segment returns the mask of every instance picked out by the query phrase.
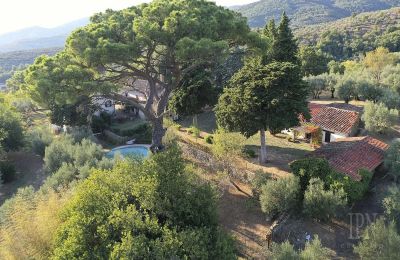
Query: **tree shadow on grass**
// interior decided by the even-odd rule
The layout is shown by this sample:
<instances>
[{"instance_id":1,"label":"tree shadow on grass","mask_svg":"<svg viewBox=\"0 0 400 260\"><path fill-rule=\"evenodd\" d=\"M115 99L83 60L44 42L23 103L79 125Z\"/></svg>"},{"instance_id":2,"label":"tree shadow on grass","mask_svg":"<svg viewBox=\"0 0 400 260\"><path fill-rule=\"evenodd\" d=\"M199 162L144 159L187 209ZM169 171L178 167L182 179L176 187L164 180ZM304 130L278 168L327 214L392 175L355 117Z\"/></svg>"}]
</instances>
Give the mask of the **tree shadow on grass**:
<instances>
[{"instance_id":1,"label":"tree shadow on grass","mask_svg":"<svg viewBox=\"0 0 400 260\"><path fill-rule=\"evenodd\" d=\"M274 146L267 145L267 163L262 165L268 167L275 167L283 171L290 171L289 163L295 160L301 159L307 157L310 152L306 150ZM253 163L258 164L259 160L258 158L260 150L260 146L252 145L246 145L245 148L247 149L251 149L255 151L258 157L247 159Z\"/></svg>"}]
</instances>

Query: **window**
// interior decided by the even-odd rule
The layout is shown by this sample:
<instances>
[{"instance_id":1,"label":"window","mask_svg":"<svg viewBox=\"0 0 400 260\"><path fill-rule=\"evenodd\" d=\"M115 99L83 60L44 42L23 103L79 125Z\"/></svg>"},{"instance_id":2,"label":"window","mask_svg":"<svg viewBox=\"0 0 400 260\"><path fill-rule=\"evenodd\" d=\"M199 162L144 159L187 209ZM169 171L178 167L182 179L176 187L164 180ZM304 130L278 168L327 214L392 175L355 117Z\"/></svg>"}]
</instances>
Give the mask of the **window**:
<instances>
[{"instance_id":1,"label":"window","mask_svg":"<svg viewBox=\"0 0 400 260\"><path fill-rule=\"evenodd\" d=\"M331 142L331 132L325 131L325 137L324 141L327 143Z\"/></svg>"},{"instance_id":2,"label":"window","mask_svg":"<svg viewBox=\"0 0 400 260\"><path fill-rule=\"evenodd\" d=\"M105 107L112 107L112 101L110 100L108 100L104 103Z\"/></svg>"}]
</instances>

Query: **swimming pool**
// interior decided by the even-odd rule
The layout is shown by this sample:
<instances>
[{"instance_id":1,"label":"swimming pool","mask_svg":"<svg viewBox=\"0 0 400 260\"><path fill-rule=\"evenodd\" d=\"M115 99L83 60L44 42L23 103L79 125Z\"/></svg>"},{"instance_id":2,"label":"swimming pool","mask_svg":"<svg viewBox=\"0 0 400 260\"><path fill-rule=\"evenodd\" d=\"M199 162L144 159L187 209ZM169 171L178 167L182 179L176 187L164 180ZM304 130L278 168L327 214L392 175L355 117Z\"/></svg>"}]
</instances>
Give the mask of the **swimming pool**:
<instances>
[{"instance_id":1,"label":"swimming pool","mask_svg":"<svg viewBox=\"0 0 400 260\"><path fill-rule=\"evenodd\" d=\"M147 157L149 154L149 149L147 146L139 145L125 145L127 146L123 146L117 147L106 153L106 157L111 158L115 158L113 157L117 154L119 154L123 157L127 156L142 157Z\"/></svg>"}]
</instances>

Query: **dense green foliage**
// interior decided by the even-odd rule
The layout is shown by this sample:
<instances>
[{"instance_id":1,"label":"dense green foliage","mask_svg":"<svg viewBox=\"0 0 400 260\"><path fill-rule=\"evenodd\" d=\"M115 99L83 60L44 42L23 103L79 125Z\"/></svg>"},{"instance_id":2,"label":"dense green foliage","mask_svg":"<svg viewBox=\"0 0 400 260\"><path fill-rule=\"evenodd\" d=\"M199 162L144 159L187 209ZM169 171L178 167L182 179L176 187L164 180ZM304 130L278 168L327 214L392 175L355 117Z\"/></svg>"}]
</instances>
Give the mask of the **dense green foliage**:
<instances>
[{"instance_id":1,"label":"dense green foliage","mask_svg":"<svg viewBox=\"0 0 400 260\"><path fill-rule=\"evenodd\" d=\"M314 178L320 178L324 183L324 188L336 190L343 188L347 196L349 202L353 202L362 199L366 192L368 191L370 182L372 178L372 173L368 171L361 169L358 172L361 177L360 181L353 180L347 175L334 171L329 165L327 160L320 158L307 158L305 159L297 160L291 163L290 166L294 175L300 177L301 195L305 192L311 179Z\"/></svg>"},{"instance_id":2,"label":"dense green foliage","mask_svg":"<svg viewBox=\"0 0 400 260\"><path fill-rule=\"evenodd\" d=\"M57 52L61 51L61 48L53 48L51 49L38 49L22 51L10 52L0 52L0 67L4 68L7 71L11 70L14 67L25 66L25 65L33 63L35 59L41 55L47 55L51 56L57 53Z\"/></svg>"},{"instance_id":3,"label":"dense green foliage","mask_svg":"<svg viewBox=\"0 0 400 260\"><path fill-rule=\"evenodd\" d=\"M370 131L382 133L386 131L396 123L398 118L399 113L397 109L389 109L382 103L375 104L371 102L367 102L364 108L364 114L362 115L362 119L365 123L365 128Z\"/></svg>"},{"instance_id":4,"label":"dense green foliage","mask_svg":"<svg viewBox=\"0 0 400 260\"><path fill-rule=\"evenodd\" d=\"M297 177L291 176L290 177L282 178L275 180L270 180L265 184L261 187L260 202L262 211L269 216L272 217L278 214L288 212L295 208L299 201L300 189L299 180Z\"/></svg>"},{"instance_id":5,"label":"dense green foliage","mask_svg":"<svg viewBox=\"0 0 400 260\"><path fill-rule=\"evenodd\" d=\"M143 164L138 162L120 162L110 171L96 171L88 179L78 186L76 192L64 211L62 224L57 235L54 253L55 258L108 259L119 259L123 258L136 259L196 258L201 259L234 259L234 254L231 240L217 228L216 206L213 192L209 186L195 184L190 181L179 152L175 147L147 159Z\"/></svg>"},{"instance_id":6,"label":"dense green foliage","mask_svg":"<svg viewBox=\"0 0 400 260\"><path fill-rule=\"evenodd\" d=\"M218 124L232 131L239 131L247 137L254 135L261 129L272 130L278 129L282 130L286 127L290 127L298 124L298 113L306 111L306 86L300 76L300 71L298 67L290 63L282 63L276 62L263 66L259 60L253 60L248 62L239 72L235 74L230 83L229 87L225 89L220 99L216 109L216 113Z\"/></svg>"},{"instance_id":7,"label":"dense green foliage","mask_svg":"<svg viewBox=\"0 0 400 260\"><path fill-rule=\"evenodd\" d=\"M346 193L344 192L343 188L336 190L330 189L326 191L324 182L318 178L312 178L304 194L303 211L307 216L321 220L327 221L336 216L340 215L347 203Z\"/></svg>"},{"instance_id":8,"label":"dense green foliage","mask_svg":"<svg viewBox=\"0 0 400 260\"><path fill-rule=\"evenodd\" d=\"M400 227L400 190L399 186L394 184L395 185L390 186L388 190L388 192L382 202L385 214L385 215L390 221L394 221L397 225L397 227Z\"/></svg>"},{"instance_id":9,"label":"dense green foliage","mask_svg":"<svg viewBox=\"0 0 400 260\"><path fill-rule=\"evenodd\" d=\"M238 133L234 133L228 132L222 129L218 129L213 136L213 144L211 150L214 156L222 160L229 161L234 157L242 154L244 148L245 142L245 137Z\"/></svg>"},{"instance_id":10,"label":"dense green foliage","mask_svg":"<svg viewBox=\"0 0 400 260\"><path fill-rule=\"evenodd\" d=\"M391 174L394 178L397 182L397 180L400 175L400 140L396 140L391 143L391 144L389 148L386 152L384 162L385 167L388 169L389 174Z\"/></svg>"},{"instance_id":11,"label":"dense green foliage","mask_svg":"<svg viewBox=\"0 0 400 260\"><path fill-rule=\"evenodd\" d=\"M306 159L296 160L289 165L294 175L299 177L302 194L305 192L309 183L312 178L319 178L325 180L330 173L331 172L331 168L327 160L320 158L308 158Z\"/></svg>"},{"instance_id":12,"label":"dense green foliage","mask_svg":"<svg viewBox=\"0 0 400 260\"><path fill-rule=\"evenodd\" d=\"M1 220L0 233L1 238L0 243L0 259L50 259L52 255L52 251L54 244L54 236L60 224L60 214L70 194L69 192L59 193L52 192L44 193L35 192L32 186L19 190L13 198L6 201L0 209Z\"/></svg>"},{"instance_id":13,"label":"dense green foliage","mask_svg":"<svg viewBox=\"0 0 400 260\"><path fill-rule=\"evenodd\" d=\"M252 190L253 197L254 197L257 199L259 199L259 195L261 194L261 188L272 178L271 175L262 171L256 171L254 174L253 178L250 181L251 186Z\"/></svg>"},{"instance_id":14,"label":"dense green foliage","mask_svg":"<svg viewBox=\"0 0 400 260\"><path fill-rule=\"evenodd\" d=\"M29 130L27 134L28 145L31 150L35 153L41 156L44 156L46 147L50 145L53 140L53 136L49 128L49 127L40 126Z\"/></svg>"},{"instance_id":15,"label":"dense green foliage","mask_svg":"<svg viewBox=\"0 0 400 260\"><path fill-rule=\"evenodd\" d=\"M306 243L304 250L296 251L294 248L289 242L288 240L281 244L275 243L272 244L272 248L270 252L267 252L267 259L278 260L327 260L331 259L331 255L328 249L322 246L321 242L318 236L315 236L310 242Z\"/></svg>"},{"instance_id":16,"label":"dense green foliage","mask_svg":"<svg viewBox=\"0 0 400 260\"><path fill-rule=\"evenodd\" d=\"M328 59L320 50L316 50L316 48L308 46L302 46L299 51L299 58L301 62L301 66L303 71L304 76L314 75L318 75L324 73L328 71Z\"/></svg>"},{"instance_id":17,"label":"dense green foliage","mask_svg":"<svg viewBox=\"0 0 400 260\"><path fill-rule=\"evenodd\" d=\"M214 106L217 100L217 96L218 92L213 81L211 71L207 71L207 68L202 67L198 67L193 71L187 74L180 87L174 91L172 96L169 102L169 106L168 108L176 114L181 116L194 115L200 113L202 108L203 108L207 105Z\"/></svg>"},{"instance_id":18,"label":"dense green foliage","mask_svg":"<svg viewBox=\"0 0 400 260\"><path fill-rule=\"evenodd\" d=\"M0 184L3 183L7 183L13 181L16 177L16 170L14 165L7 161L0 161Z\"/></svg>"},{"instance_id":19,"label":"dense green foliage","mask_svg":"<svg viewBox=\"0 0 400 260\"><path fill-rule=\"evenodd\" d=\"M79 167L86 165L92 167L96 165L103 155L102 147L93 143L89 139L84 139L79 143L74 143L74 140L69 136L64 136L66 137L59 138L53 141L45 150L44 163L45 161L44 169L49 173L53 173L57 171L63 164L73 164Z\"/></svg>"},{"instance_id":20,"label":"dense green foliage","mask_svg":"<svg viewBox=\"0 0 400 260\"><path fill-rule=\"evenodd\" d=\"M341 18L348 17L354 14L370 11L381 10L400 5L400 2L396 0L354 0L350 1L346 0L335 0L331 1L323 0L310 1L290 0L263 0L241 6L233 7L233 9L241 13L249 19L249 23L251 27L263 27L268 20L273 19L277 20L282 12L286 11L292 20L293 26L301 28L305 25L315 24L337 20Z\"/></svg>"},{"instance_id":21,"label":"dense green foliage","mask_svg":"<svg viewBox=\"0 0 400 260\"><path fill-rule=\"evenodd\" d=\"M164 112L172 93L182 87L190 74L198 68L213 70L226 59L231 47L252 43L258 37L256 33L251 33L245 19L238 14L207 1L187 0L156 0L148 3L118 11L108 10L92 17L90 24L73 32L67 41L65 50L54 57L40 57L28 68L26 81L33 98L43 106L53 110L64 105L76 105L84 111L88 109L80 102L81 98L103 95L141 110L152 125L152 149L162 149L162 138L165 132L163 125ZM121 95L120 90L123 86L133 91L146 92L146 104L134 98ZM148 87L139 86L134 82L138 80L144 81Z\"/></svg>"},{"instance_id":22,"label":"dense green foliage","mask_svg":"<svg viewBox=\"0 0 400 260\"><path fill-rule=\"evenodd\" d=\"M143 122L131 128L124 129L120 129L115 127L111 127L112 131L119 135L131 138L131 139L135 139L137 143L140 143L147 144L151 143L152 135L152 126L148 122L144 121Z\"/></svg>"},{"instance_id":23,"label":"dense green foliage","mask_svg":"<svg viewBox=\"0 0 400 260\"><path fill-rule=\"evenodd\" d=\"M359 56L380 46L386 47L395 52L400 51L400 40L398 23L400 19L398 8L370 13L365 13L339 20L334 22L318 25L302 27L295 31L300 43L306 45L313 46L317 45L318 49L326 53L332 58L336 60L343 60Z\"/></svg>"},{"instance_id":24,"label":"dense green foliage","mask_svg":"<svg viewBox=\"0 0 400 260\"><path fill-rule=\"evenodd\" d=\"M0 147L6 150L13 150L17 149L23 145L23 128L21 118L19 114L14 111L4 103L2 105L0 102L0 132L2 136L0 139Z\"/></svg>"},{"instance_id":25,"label":"dense green foliage","mask_svg":"<svg viewBox=\"0 0 400 260\"><path fill-rule=\"evenodd\" d=\"M395 223L391 222L387 226L382 218L376 221L366 228L363 233L361 242L354 248L354 252L358 254L362 259L370 260L377 259L398 259L398 246L400 242L400 235L397 233Z\"/></svg>"}]
</instances>

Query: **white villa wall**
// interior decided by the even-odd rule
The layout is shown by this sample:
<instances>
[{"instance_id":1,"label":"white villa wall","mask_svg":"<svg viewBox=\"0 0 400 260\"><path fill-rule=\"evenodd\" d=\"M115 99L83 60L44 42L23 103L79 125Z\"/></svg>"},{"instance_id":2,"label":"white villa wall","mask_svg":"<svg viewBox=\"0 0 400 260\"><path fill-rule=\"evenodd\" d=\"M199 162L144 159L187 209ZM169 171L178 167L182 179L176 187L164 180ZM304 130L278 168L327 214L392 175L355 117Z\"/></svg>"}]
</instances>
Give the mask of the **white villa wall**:
<instances>
[{"instance_id":1,"label":"white villa wall","mask_svg":"<svg viewBox=\"0 0 400 260\"><path fill-rule=\"evenodd\" d=\"M331 137L330 142L334 142L336 140L341 138L345 138L349 136L347 135L336 133L331 133ZM322 143L326 144L325 139L326 132L324 129L322 132Z\"/></svg>"},{"instance_id":2,"label":"white villa wall","mask_svg":"<svg viewBox=\"0 0 400 260\"><path fill-rule=\"evenodd\" d=\"M94 100L94 103L100 107L100 109L94 113L94 115L99 116L101 112L105 112L109 114L111 114L115 113L115 102L111 101L113 100L103 98L99 98ZM111 102L111 106L106 106L107 101L108 102Z\"/></svg>"}]
</instances>

